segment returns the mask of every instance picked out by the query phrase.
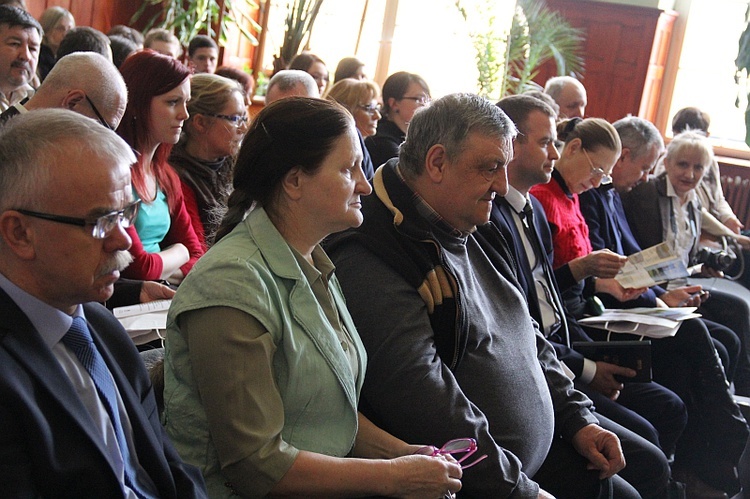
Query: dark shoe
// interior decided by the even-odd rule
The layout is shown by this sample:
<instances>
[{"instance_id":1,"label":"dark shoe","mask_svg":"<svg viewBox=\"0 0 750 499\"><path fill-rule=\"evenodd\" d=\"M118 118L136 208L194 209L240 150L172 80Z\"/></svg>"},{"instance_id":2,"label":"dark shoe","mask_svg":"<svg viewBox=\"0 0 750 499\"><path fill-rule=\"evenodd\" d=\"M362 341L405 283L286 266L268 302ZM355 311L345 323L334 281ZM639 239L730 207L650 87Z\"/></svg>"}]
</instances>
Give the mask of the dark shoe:
<instances>
[{"instance_id":1,"label":"dark shoe","mask_svg":"<svg viewBox=\"0 0 750 499\"><path fill-rule=\"evenodd\" d=\"M718 489L712 487L690 472L684 471L675 471L673 474L674 479L679 481L685 484L687 499L728 499L728 495L724 492Z\"/></svg>"}]
</instances>

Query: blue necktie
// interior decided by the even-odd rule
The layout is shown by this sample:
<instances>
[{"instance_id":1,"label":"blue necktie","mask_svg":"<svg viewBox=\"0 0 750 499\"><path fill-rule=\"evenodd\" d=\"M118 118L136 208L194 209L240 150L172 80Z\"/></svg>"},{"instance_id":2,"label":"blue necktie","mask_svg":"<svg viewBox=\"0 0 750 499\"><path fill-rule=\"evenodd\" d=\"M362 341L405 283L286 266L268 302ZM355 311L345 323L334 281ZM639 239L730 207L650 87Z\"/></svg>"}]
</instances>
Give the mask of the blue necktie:
<instances>
[{"instance_id":1,"label":"blue necktie","mask_svg":"<svg viewBox=\"0 0 750 499\"><path fill-rule=\"evenodd\" d=\"M81 317L74 317L73 322L69 330L64 336L62 341L77 357L91 377L96 387L100 399L107 411L114 429L124 464L125 484L140 497L146 497L137 487L135 477L137 472L131 467L130 452L121 423L118 408L115 386L110 373L101 355L94 344L85 320Z\"/></svg>"}]
</instances>

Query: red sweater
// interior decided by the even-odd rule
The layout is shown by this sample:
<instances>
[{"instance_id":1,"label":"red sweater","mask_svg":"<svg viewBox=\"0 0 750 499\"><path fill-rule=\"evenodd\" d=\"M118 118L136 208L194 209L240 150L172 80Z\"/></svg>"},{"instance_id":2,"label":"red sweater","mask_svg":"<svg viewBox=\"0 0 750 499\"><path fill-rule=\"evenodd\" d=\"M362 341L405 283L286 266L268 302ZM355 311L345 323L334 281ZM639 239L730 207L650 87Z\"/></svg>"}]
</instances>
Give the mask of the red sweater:
<instances>
[{"instance_id":1,"label":"red sweater","mask_svg":"<svg viewBox=\"0 0 750 499\"><path fill-rule=\"evenodd\" d=\"M587 224L581 212L577 194L569 192L561 176L556 171L549 183L535 185L530 191L541 203L545 211L550 227L553 239L554 251L553 267L556 269L576 258L592 253L592 248Z\"/></svg>"}]
</instances>

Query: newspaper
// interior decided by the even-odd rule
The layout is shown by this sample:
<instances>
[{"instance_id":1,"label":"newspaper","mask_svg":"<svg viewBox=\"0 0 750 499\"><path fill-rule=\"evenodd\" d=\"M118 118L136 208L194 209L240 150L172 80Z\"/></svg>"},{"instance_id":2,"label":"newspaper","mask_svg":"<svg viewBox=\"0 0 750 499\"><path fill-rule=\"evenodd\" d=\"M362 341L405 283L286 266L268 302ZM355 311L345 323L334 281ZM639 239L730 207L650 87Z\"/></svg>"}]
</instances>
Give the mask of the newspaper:
<instances>
[{"instance_id":1,"label":"newspaper","mask_svg":"<svg viewBox=\"0 0 750 499\"><path fill-rule=\"evenodd\" d=\"M671 280L688 277L689 272L681 258L673 253L666 242L664 242L628 256L628 260L615 278L624 288L636 288L649 287L667 282Z\"/></svg>"},{"instance_id":2,"label":"newspaper","mask_svg":"<svg viewBox=\"0 0 750 499\"><path fill-rule=\"evenodd\" d=\"M578 321L579 323L616 333L624 333L638 335L653 338L660 338L674 336L684 320L701 317L696 311L696 307L652 308L641 307L630 309L606 309L602 315L583 318Z\"/></svg>"},{"instance_id":3,"label":"newspaper","mask_svg":"<svg viewBox=\"0 0 750 499\"><path fill-rule=\"evenodd\" d=\"M127 331L133 341L138 345L162 337L159 331L166 329L167 315L171 300L159 300L131 306L113 308L113 313Z\"/></svg>"}]
</instances>

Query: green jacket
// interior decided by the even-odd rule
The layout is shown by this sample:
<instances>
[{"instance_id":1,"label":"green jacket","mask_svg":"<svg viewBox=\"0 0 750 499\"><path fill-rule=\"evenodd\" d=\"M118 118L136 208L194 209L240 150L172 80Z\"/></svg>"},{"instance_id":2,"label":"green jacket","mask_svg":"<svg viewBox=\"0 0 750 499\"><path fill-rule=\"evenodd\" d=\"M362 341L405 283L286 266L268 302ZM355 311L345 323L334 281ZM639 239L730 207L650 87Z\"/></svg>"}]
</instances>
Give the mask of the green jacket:
<instances>
[{"instance_id":1,"label":"green jacket","mask_svg":"<svg viewBox=\"0 0 750 499\"><path fill-rule=\"evenodd\" d=\"M352 371L335 332L328 322L291 250L262 208L257 208L228 235L211 248L199 261L181 285L169 311L165 369L165 423L174 443L183 459L202 468L211 497L228 496L231 491L226 487L201 401L192 372L187 344L177 325L176 318L184 312L209 307L231 307L250 314L270 332L277 349L273 357L272 370L284 407L282 439L294 448L335 456L347 456L354 445L358 425L357 406L365 371L366 353L347 308L338 282L333 275L329 285L343 323L351 335L360 360L358 380L352 379Z\"/></svg>"}]
</instances>

